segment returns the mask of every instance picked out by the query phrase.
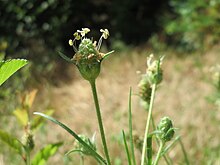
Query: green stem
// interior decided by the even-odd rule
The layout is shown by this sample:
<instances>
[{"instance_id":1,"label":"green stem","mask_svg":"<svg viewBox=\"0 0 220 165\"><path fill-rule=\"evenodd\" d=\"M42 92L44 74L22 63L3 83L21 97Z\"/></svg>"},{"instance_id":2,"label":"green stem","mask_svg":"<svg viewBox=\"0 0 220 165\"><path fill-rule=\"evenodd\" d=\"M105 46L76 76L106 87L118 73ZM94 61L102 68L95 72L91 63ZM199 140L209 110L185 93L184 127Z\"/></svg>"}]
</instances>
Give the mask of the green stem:
<instances>
[{"instance_id":1,"label":"green stem","mask_svg":"<svg viewBox=\"0 0 220 165\"><path fill-rule=\"evenodd\" d=\"M181 147L182 152L183 152L186 165L190 165L187 155L187 153L181 139L181 137L178 139Z\"/></svg>"},{"instance_id":2,"label":"green stem","mask_svg":"<svg viewBox=\"0 0 220 165\"><path fill-rule=\"evenodd\" d=\"M26 149L26 165L31 165L30 157L30 153L29 149Z\"/></svg>"},{"instance_id":3,"label":"green stem","mask_svg":"<svg viewBox=\"0 0 220 165\"><path fill-rule=\"evenodd\" d=\"M150 123L152 115L153 104L154 102L156 88L156 84L153 84L152 87L151 98L149 108L147 121L145 131L144 141L142 151L141 165L144 165L146 160L146 153L147 143L147 139L149 132Z\"/></svg>"},{"instance_id":4,"label":"green stem","mask_svg":"<svg viewBox=\"0 0 220 165\"><path fill-rule=\"evenodd\" d=\"M98 121L99 127L100 132L103 145L104 151L107 161L108 165L111 165L110 159L107 146L105 135L104 129L102 121L102 117L101 115L99 103L97 93L95 80L91 80L90 82L89 80L91 87L92 91L95 105L96 109L96 113Z\"/></svg>"},{"instance_id":5,"label":"green stem","mask_svg":"<svg viewBox=\"0 0 220 165\"><path fill-rule=\"evenodd\" d=\"M155 160L153 164L153 165L157 165L161 156L162 150L164 146L165 143L164 142L160 142L160 146Z\"/></svg>"},{"instance_id":6,"label":"green stem","mask_svg":"<svg viewBox=\"0 0 220 165\"><path fill-rule=\"evenodd\" d=\"M163 157L167 165L171 165L173 163L170 163L170 159L169 156L168 156L165 154L163 154ZM151 123L153 127L153 130L156 130L156 128L153 116L151 116ZM159 139L156 138L156 142L158 145L159 146L160 141L159 143Z\"/></svg>"}]
</instances>

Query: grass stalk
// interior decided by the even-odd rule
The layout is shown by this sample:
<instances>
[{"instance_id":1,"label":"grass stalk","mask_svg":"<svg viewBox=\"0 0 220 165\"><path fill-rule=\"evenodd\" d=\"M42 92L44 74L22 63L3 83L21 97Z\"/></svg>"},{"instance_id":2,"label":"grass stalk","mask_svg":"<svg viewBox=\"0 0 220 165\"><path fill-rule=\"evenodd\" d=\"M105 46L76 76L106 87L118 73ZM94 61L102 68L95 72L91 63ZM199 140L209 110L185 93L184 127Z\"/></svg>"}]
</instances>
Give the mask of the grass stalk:
<instances>
[{"instance_id":1,"label":"grass stalk","mask_svg":"<svg viewBox=\"0 0 220 165\"><path fill-rule=\"evenodd\" d=\"M28 149L26 149L26 165L31 165L30 154L30 150Z\"/></svg>"},{"instance_id":2,"label":"grass stalk","mask_svg":"<svg viewBox=\"0 0 220 165\"><path fill-rule=\"evenodd\" d=\"M173 163L170 163L170 159L169 156L168 156L165 154L162 155L167 165L171 165ZM151 123L154 130L156 130L156 127L153 116L151 116ZM160 143L158 139L156 137L156 142L159 147L159 143Z\"/></svg>"},{"instance_id":3,"label":"grass stalk","mask_svg":"<svg viewBox=\"0 0 220 165\"><path fill-rule=\"evenodd\" d=\"M107 160L108 165L111 165L110 157L109 156L108 149L106 141L104 129L102 119L99 103L98 97L97 95L96 84L94 79L93 81L89 81L90 83L93 95L93 97L96 109L96 113L98 121L99 127L100 132L103 145L105 156Z\"/></svg>"},{"instance_id":4,"label":"grass stalk","mask_svg":"<svg viewBox=\"0 0 220 165\"><path fill-rule=\"evenodd\" d=\"M152 115L153 106L155 95L156 88L156 84L153 84L152 87L151 98L149 107L148 116L146 124L144 139L143 147L142 150L141 165L144 165L146 160L146 154L147 142L147 138L149 133L150 123Z\"/></svg>"},{"instance_id":5,"label":"grass stalk","mask_svg":"<svg viewBox=\"0 0 220 165\"><path fill-rule=\"evenodd\" d=\"M128 161L128 165L132 165L131 160L131 159L128 147L126 140L126 136L124 132L124 130L122 130L123 139L124 143L127 156Z\"/></svg>"},{"instance_id":6,"label":"grass stalk","mask_svg":"<svg viewBox=\"0 0 220 165\"><path fill-rule=\"evenodd\" d=\"M178 138L178 140L180 144L182 152L183 152L184 158L186 165L190 165L189 160L187 154L187 153L181 139L181 138L182 137Z\"/></svg>"},{"instance_id":7,"label":"grass stalk","mask_svg":"<svg viewBox=\"0 0 220 165\"><path fill-rule=\"evenodd\" d=\"M160 142L160 146L156 157L154 162L153 165L157 165L161 156L162 150L164 146L165 143L164 142Z\"/></svg>"},{"instance_id":8,"label":"grass stalk","mask_svg":"<svg viewBox=\"0 0 220 165\"><path fill-rule=\"evenodd\" d=\"M131 98L132 90L130 87L129 96L129 107L128 105L129 109L128 107L129 111L129 134L130 146L131 150L132 158L133 165L136 165L136 162L134 150L133 135L132 120L131 104Z\"/></svg>"}]
</instances>

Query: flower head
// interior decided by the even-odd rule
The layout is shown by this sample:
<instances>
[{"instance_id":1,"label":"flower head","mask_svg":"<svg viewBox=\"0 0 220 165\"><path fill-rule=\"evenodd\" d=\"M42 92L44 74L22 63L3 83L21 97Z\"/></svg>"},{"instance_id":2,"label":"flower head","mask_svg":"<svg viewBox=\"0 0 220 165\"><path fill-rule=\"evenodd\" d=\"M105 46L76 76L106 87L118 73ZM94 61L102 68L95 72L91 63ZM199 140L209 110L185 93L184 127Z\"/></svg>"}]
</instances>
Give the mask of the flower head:
<instances>
[{"instance_id":1,"label":"flower head","mask_svg":"<svg viewBox=\"0 0 220 165\"><path fill-rule=\"evenodd\" d=\"M146 74L148 77L151 84L158 84L162 81L163 77L163 72L161 68L162 63L163 59L163 57L162 57L158 60L153 60L154 56L152 53L148 58L147 61L147 67Z\"/></svg>"},{"instance_id":2,"label":"flower head","mask_svg":"<svg viewBox=\"0 0 220 165\"><path fill-rule=\"evenodd\" d=\"M82 37L86 37L84 36L91 31L90 30L89 28L82 28L81 32L80 30L77 30L77 32L81 34Z\"/></svg>"},{"instance_id":3,"label":"flower head","mask_svg":"<svg viewBox=\"0 0 220 165\"><path fill-rule=\"evenodd\" d=\"M80 34L77 32L76 32L72 35L74 36L76 40L80 40L81 38Z\"/></svg>"},{"instance_id":4,"label":"flower head","mask_svg":"<svg viewBox=\"0 0 220 165\"><path fill-rule=\"evenodd\" d=\"M159 132L157 135L158 138L164 142L170 141L174 135L175 132L174 129L171 119L168 117L163 117L157 127L157 129Z\"/></svg>"},{"instance_id":5,"label":"flower head","mask_svg":"<svg viewBox=\"0 0 220 165\"><path fill-rule=\"evenodd\" d=\"M89 38L84 37L89 31L90 33L90 29L86 28L82 28L82 30L78 30L73 34L74 36L74 40L70 39L69 41L69 45L73 47L75 54L72 59L70 59L63 54L61 52L60 54L64 59L75 64L79 70L83 78L89 81L94 81L98 76L100 72L101 62L106 57L114 51L105 54L100 52L101 41L103 37L104 38L107 39L108 34L109 36L109 32L107 29L103 30L101 29L102 34L99 40L99 42L97 46L96 45L97 42ZM74 42L76 42L76 40L80 40L80 43L78 49L75 45Z\"/></svg>"}]
</instances>

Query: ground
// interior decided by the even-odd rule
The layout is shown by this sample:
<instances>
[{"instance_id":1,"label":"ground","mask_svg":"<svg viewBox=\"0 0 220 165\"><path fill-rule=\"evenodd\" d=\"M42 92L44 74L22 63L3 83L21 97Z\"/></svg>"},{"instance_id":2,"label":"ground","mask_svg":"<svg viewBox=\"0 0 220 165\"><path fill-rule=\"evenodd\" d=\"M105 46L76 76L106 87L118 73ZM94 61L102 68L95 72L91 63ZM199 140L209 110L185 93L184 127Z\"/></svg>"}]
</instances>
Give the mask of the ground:
<instances>
[{"instance_id":1,"label":"ground","mask_svg":"<svg viewBox=\"0 0 220 165\"><path fill-rule=\"evenodd\" d=\"M166 53L163 65L164 74L164 78L162 83L157 90L153 114L157 123L164 116L169 116L173 121L175 127L178 128L177 133L181 135L184 144L190 160L194 165L209 164L215 165L220 164L220 132L220 115L218 109L206 100L214 91L211 81L211 75L209 68L219 62L220 64L219 45L204 53L195 55L186 55L183 57L178 57L171 53ZM151 52L144 50L135 50L121 53L115 53L103 62L101 74L97 80L97 87L104 124L111 157L112 155L114 164L120 164L120 158L122 158L123 165L125 165L126 155L121 140L121 129L128 131L128 100L129 88L132 87L132 107L134 132L141 137L143 136L147 115L147 113L140 104L137 86L141 76L138 71L144 73L146 68L146 58ZM52 87L45 85L43 90L38 92L38 98L35 104L36 110L43 111L38 107L49 107L55 110L54 117L65 123L79 134L85 134L91 137L95 131L98 142L100 138L95 112L95 108L93 103L91 90L88 82L82 79L78 72L76 67L70 66L68 70L62 71L71 73L72 76L71 81L60 83L60 85ZM41 135L36 135L37 144L40 144L53 141L66 141L59 155L55 156L54 162L59 162L60 156L65 151L72 148L72 137L56 125L47 121L46 132L47 140L43 139ZM183 164L183 156L177 144L169 153L170 158L174 160L174 164ZM140 152L136 151L137 158L140 158ZM69 156L75 158L75 153ZM162 158L160 164L164 164Z\"/></svg>"}]
</instances>

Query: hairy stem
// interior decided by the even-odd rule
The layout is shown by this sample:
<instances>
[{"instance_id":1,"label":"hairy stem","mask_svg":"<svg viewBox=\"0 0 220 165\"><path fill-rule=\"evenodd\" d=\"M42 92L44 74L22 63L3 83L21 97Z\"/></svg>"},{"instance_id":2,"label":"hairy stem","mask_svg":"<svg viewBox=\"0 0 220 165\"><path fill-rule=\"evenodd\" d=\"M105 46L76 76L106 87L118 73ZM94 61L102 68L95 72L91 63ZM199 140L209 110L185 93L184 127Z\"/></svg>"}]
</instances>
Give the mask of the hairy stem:
<instances>
[{"instance_id":1,"label":"hairy stem","mask_svg":"<svg viewBox=\"0 0 220 165\"><path fill-rule=\"evenodd\" d=\"M96 113L98 121L99 127L100 132L103 145L105 156L107 160L108 165L111 165L110 159L108 151L108 149L106 141L104 129L102 119L99 103L97 93L95 80L91 80L93 81L90 81L91 89L92 89L93 97L96 109Z\"/></svg>"},{"instance_id":2,"label":"hairy stem","mask_svg":"<svg viewBox=\"0 0 220 165\"><path fill-rule=\"evenodd\" d=\"M145 130L144 141L142 151L141 165L144 165L146 160L146 156L147 142L147 138L149 133L150 123L152 115L153 106L155 95L156 88L156 84L153 84L152 87L151 98L149 108L147 121Z\"/></svg>"}]
</instances>

